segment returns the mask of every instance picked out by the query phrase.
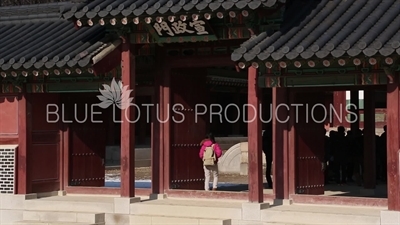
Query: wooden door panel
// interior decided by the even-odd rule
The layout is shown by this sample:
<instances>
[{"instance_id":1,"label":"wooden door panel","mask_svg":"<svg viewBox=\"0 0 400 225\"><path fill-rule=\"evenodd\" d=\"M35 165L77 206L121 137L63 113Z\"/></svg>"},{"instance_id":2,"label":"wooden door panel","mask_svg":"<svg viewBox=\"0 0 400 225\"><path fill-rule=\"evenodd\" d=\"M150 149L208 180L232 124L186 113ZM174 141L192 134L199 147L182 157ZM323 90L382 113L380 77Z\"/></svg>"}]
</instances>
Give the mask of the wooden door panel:
<instances>
[{"instance_id":1,"label":"wooden door panel","mask_svg":"<svg viewBox=\"0 0 400 225\"><path fill-rule=\"evenodd\" d=\"M60 96L57 94L30 94L29 98L31 102L32 124L32 131L29 146L28 144L30 155L29 160L30 164L31 176L30 176L32 187L32 192L36 193L45 192L56 191L60 190L61 171L60 170L62 161L61 160L61 152L60 121L57 122L56 120L51 123L47 122L47 114L46 109L48 104L60 105ZM54 118L49 118L49 120L54 120Z\"/></svg>"},{"instance_id":2,"label":"wooden door panel","mask_svg":"<svg viewBox=\"0 0 400 225\"><path fill-rule=\"evenodd\" d=\"M92 123L90 116L91 104L97 104L98 100L95 94L89 93L83 93L78 95L76 94L65 96L65 102L68 120L73 121L69 125L70 134L69 147L70 164L69 179L69 185L74 186L104 186L105 172L105 152L107 141L107 131L106 127L109 122L107 118L112 118L107 116L107 110L100 110L100 108L95 107L95 112L101 112L101 115L96 115L94 120L103 122L99 123ZM85 113L89 113L87 119L82 122L76 121L85 119Z\"/></svg>"},{"instance_id":3,"label":"wooden door panel","mask_svg":"<svg viewBox=\"0 0 400 225\"><path fill-rule=\"evenodd\" d=\"M206 85L206 73L197 73L180 71L180 73L171 75L171 115L170 113L171 124L171 185L172 188L183 189L193 189L202 190L204 187L204 174L202 162L198 155L201 141L204 137L206 133L207 124L206 116L198 116L197 122L195 116L195 108L196 104L204 104L208 106L209 91ZM172 106L175 106L175 111L183 114L184 118L180 115L172 111ZM176 106L181 103L182 106Z\"/></svg>"},{"instance_id":4,"label":"wooden door panel","mask_svg":"<svg viewBox=\"0 0 400 225\"><path fill-rule=\"evenodd\" d=\"M303 104L303 106L298 109L298 120L295 124L296 142L295 144L296 148L296 193L301 194L324 194L324 173L322 170L322 165L324 153L324 137L325 133L324 124L324 109L325 101L324 94L320 93L295 93L294 101L298 104Z\"/></svg>"},{"instance_id":5,"label":"wooden door panel","mask_svg":"<svg viewBox=\"0 0 400 225\"><path fill-rule=\"evenodd\" d=\"M104 186L105 168L103 159L104 158L106 143L106 129L99 127L97 128L76 126L71 129L72 133L71 138L71 170L71 185L84 186Z\"/></svg>"}]
</instances>

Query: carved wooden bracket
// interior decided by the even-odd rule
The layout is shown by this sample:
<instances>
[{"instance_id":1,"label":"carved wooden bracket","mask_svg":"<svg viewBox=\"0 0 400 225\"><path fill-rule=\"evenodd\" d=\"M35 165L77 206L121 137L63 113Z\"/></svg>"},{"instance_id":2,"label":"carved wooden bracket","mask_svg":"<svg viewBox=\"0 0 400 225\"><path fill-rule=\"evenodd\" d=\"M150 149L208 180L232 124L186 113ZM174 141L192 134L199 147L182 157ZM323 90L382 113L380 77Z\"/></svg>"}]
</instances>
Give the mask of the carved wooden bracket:
<instances>
[{"instance_id":1,"label":"carved wooden bracket","mask_svg":"<svg viewBox=\"0 0 400 225\"><path fill-rule=\"evenodd\" d=\"M128 39L130 38L123 35L120 35L120 37L122 41L122 43L127 43L127 41L131 41Z\"/></svg>"},{"instance_id":2,"label":"carved wooden bracket","mask_svg":"<svg viewBox=\"0 0 400 225\"><path fill-rule=\"evenodd\" d=\"M389 85L390 84L393 84L394 82L394 77L395 79L394 75L394 71L391 69L387 67L386 68L385 66L384 71L387 76Z\"/></svg>"},{"instance_id":3,"label":"carved wooden bracket","mask_svg":"<svg viewBox=\"0 0 400 225\"><path fill-rule=\"evenodd\" d=\"M388 82L388 83L392 84L394 80L394 76L389 74L387 74Z\"/></svg>"}]
</instances>

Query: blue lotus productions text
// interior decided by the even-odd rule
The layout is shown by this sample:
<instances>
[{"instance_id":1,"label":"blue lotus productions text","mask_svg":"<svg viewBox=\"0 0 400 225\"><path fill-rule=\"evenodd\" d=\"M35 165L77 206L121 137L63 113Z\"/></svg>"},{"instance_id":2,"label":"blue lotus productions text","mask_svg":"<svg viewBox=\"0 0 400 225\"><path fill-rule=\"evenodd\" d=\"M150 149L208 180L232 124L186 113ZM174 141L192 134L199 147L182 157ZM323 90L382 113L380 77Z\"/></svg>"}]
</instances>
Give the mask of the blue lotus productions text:
<instances>
[{"instance_id":1,"label":"blue lotus productions text","mask_svg":"<svg viewBox=\"0 0 400 225\"><path fill-rule=\"evenodd\" d=\"M240 122L249 123L259 118L262 123L268 123L274 120L279 123L287 123L293 116L295 123L304 122L308 123L312 121L318 123L332 122L335 117L341 124L344 120L350 123L356 122L359 116L355 113L356 105L352 104L339 104L336 108L331 104L327 105L321 104L280 104L275 107L271 104L260 104L257 108L253 105L249 104L238 105L233 103L224 105L216 104L197 104L189 108L181 104L167 104L167 108L164 111L159 104L134 104L130 103L129 110L125 109L121 110L113 104L108 110L112 110L112 119L114 123L120 123L124 122L137 123L143 116L148 124L156 120L160 123L165 123L171 120L174 123L183 123L188 119L195 123L205 120L211 123L215 122L222 123L236 123ZM95 123L104 123L102 115L106 111L95 104L74 105L72 110L68 108L69 116L66 115L66 105L48 104L46 107L46 118L48 123L84 123L88 122ZM130 110L135 110L134 119L128 116ZM347 115L353 115L352 117Z\"/></svg>"}]
</instances>

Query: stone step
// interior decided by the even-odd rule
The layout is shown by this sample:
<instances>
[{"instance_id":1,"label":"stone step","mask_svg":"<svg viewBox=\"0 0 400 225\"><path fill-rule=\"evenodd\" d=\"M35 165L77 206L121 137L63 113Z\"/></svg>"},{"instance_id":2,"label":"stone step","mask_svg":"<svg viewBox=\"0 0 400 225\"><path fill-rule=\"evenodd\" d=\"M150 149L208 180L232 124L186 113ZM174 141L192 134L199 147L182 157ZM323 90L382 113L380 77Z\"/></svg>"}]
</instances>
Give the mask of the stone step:
<instances>
[{"instance_id":1,"label":"stone step","mask_svg":"<svg viewBox=\"0 0 400 225\"><path fill-rule=\"evenodd\" d=\"M285 223L287 222L283 223L279 222L275 223L275 222L270 223L266 222L268 223L262 223L262 225L310 225L312 224L298 223ZM319 223L318 225L320 225Z\"/></svg>"},{"instance_id":2,"label":"stone step","mask_svg":"<svg viewBox=\"0 0 400 225\"><path fill-rule=\"evenodd\" d=\"M241 219L242 213L241 206L241 202L229 202L204 200L191 200L161 199L163 200L144 201L138 204L131 204L130 209L130 213L136 215L170 216L171 217L199 218L212 219L219 219L223 218L236 219Z\"/></svg>"},{"instance_id":3,"label":"stone step","mask_svg":"<svg viewBox=\"0 0 400 225\"><path fill-rule=\"evenodd\" d=\"M59 222L80 223L84 223L93 224L104 223L105 221L105 213L80 212L70 212L48 211L28 210L24 210L26 211L23 211L23 220L26 221L37 221L41 222L50 221Z\"/></svg>"},{"instance_id":4,"label":"stone step","mask_svg":"<svg viewBox=\"0 0 400 225\"><path fill-rule=\"evenodd\" d=\"M290 206L278 206L270 208L261 212L261 220L265 223L273 225L289 224L292 225L309 225L332 224L361 225L359 224L368 225L380 225L380 209L366 208L336 207L317 206L315 205L306 207L299 205L294 205Z\"/></svg>"},{"instance_id":5,"label":"stone step","mask_svg":"<svg viewBox=\"0 0 400 225\"><path fill-rule=\"evenodd\" d=\"M67 222L63 222L45 221L35 221L23 220L25 221L21 221L13 222L13 225L105 225L105 223L81 223Z\"/></svg>"},{"instance_id":6,"label":"stone step","mask_svg":"<svg viewBox=\"0 0 400 225\"><path fill-rule=\"evenodd\" d=\"M232 220L232 224L230 225L305 225L307 224L293 223L273 223L257 221L253 221L237 220Z\"/></svg>"},{"instance_id":7,"label":"stone step","mask_svg":"<svg viewBox=\"0 0 400 225\"><path fill-rule=\"evenodd\" d=\"M190 217L183 217L169 216L149 215L130 215L130 224L151 225L231 225L231 219L212 219L208 218Z\"/></svg>"},{"instance_id":8,"label":"stone step","mask_svg":"<svg viewBox=\"0 0 400 225\"><path fill-rule=\"evenodd\" d=\"M25 203L25 209L28 210L51 211L64 211L69 212L74 211L78 212L80 211L87 212L91 212L98 213L96 212L113 213L114 211L114 203L112 198L105 198L99 199L91 198L87 198L79 196L58 196L52 197L38 199L26 200Z\"/></svg>"}]
</instances>

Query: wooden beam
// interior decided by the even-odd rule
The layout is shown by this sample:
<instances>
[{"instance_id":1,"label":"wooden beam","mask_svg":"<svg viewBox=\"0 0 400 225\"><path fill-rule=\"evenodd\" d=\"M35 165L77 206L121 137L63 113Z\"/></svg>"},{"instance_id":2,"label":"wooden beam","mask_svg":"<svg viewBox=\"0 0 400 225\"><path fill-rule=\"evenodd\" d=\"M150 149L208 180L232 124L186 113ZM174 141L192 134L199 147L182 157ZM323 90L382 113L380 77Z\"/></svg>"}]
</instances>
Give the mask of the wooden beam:
<instances>
[{"instance_id":1,"label":"wooden beam","mask_svg":"<svg viewBox=\"0 0 400 225\"><path fill-rule=\"evenodd\" d=\"M364 150L364 171L363 175L364 179L364 188L369 189L375 189L376 185L376 154L375 147L376 149L375 138L376 137L375 130L375 106L374 89L369 89L364 91Z\"/></svg>"},{"instance_id":2,"label":"wooden beam","mask_svg":"<svg viewBox=\"0 0 400 225\"><path fill-rule=\"evenodd\" d=\"M296 87L296 91L303 92L324 92L343 91L358 90L362 90L366 88L365 86L361 86L357 85L359 86L341 86L335 87L329 86L331 87ZM385 85L375 85L372 87L376 90L386 91L387 86Z\"/></svg>"},{"instance_id":3,"label":"wooden beam","mask_svg":"<svg viewBox=\"0 0 400 225\"><path fill-rule=\"evenodd\" d=\"M135 124L129 121L134 121L135 115L135 108L131 106L121 110L121 122L122 120L121 129L121 197L135 197L135 129ZM124 36L122 44L122 51L121 55L122 63L122 82L124 86L128 85L128 89L132 89L132 95L133 99L132 103L136 102L135 101L135 57L131 51L131 45L129 39Z\"/></svg>"},{"instance_id":4,"label":"wooden beam","mask_svg":"<svg viewBox=\"0 0 400 225\"><path fill-rule=\"evenodd\" d=\"M388 74L387 96L387 158L388 198L388 209L395 211L400 211L400 193L399 178L400 174L399 169L399 157L400 153L399 151L400 147L399 132L400 121L399 119L400 115L399 104L400 99L399 94L399 74L395 74L395 72L390 73L392 74Z\"/></svg>"},{"instance_id":5,"label":"wooden beam","mask_svg":"<svg viewBox=\"0 0 400 225\"><path fill-rule=\"evenodd\" d=\"M121 50L122 46L116 48L109 53L98 61L93 67L94 74L97 76L101 74L105 74L105 73L109 72L115 68L120 65L122 59L120 58L122 57Z\"/></svg>"},{"instance_id":6,"label":"wooden beam","mask_svg":"<svg viewBox=\"0 0 400 225\"><path fill-rule=\"evenodd\" d=\"M231 60L230 55L209 55L205 56L198 56L176 57L169 57L168 60L168 64L170 68L197 68L195 67L202 68L209 67L226 66L230 66L234 67L235 65L233 61Z\"/></svg>"},{"instance_id":7,"label":"wooden beam","mask_svg":"<svg viewBox=\"0 0 400 225\"><path fill-rule=\"evenodd\" d=\"M18 135L9 135L5 136L0 136L0 144L3 145L9 145L18 144L19 140Z\"/></svg>"},{"instance_id":8,"label":"wooden beam","mask_svg":"<svg viewBox=\"0 0 400 225\"><path fill-rule=\"evenodd\" d=\"M248 70L248 104L252 107L248 107L248 120L250 121L248 124L248 154L249 176L248 175L249 183L249 201L252 202L262 203L264 201L263 196L263 188L262 165L262 146L261 141L262 129L260 117L259 112L260 112L261 94L257 83L258 75L258 69L251 67Z\"/></svg>"},{"instance_id":9,"label":"wooden beam","mask_svg":"<svg viewBox=\"0 0 400 225\"><path fill-rule=\"evenodd\" d=\"M18 97L18 144L17 157L16 155L17 160L16 191L17 194L27 194L31 192L31 187L29 175L30 168L29 161L29 143L30 139L29 136L31 135L30 130L30 126L29 122L31 119L30 113L28 113L30 109L29 100L26 93L21 93Z\"/></svg>"}]
</instances>

